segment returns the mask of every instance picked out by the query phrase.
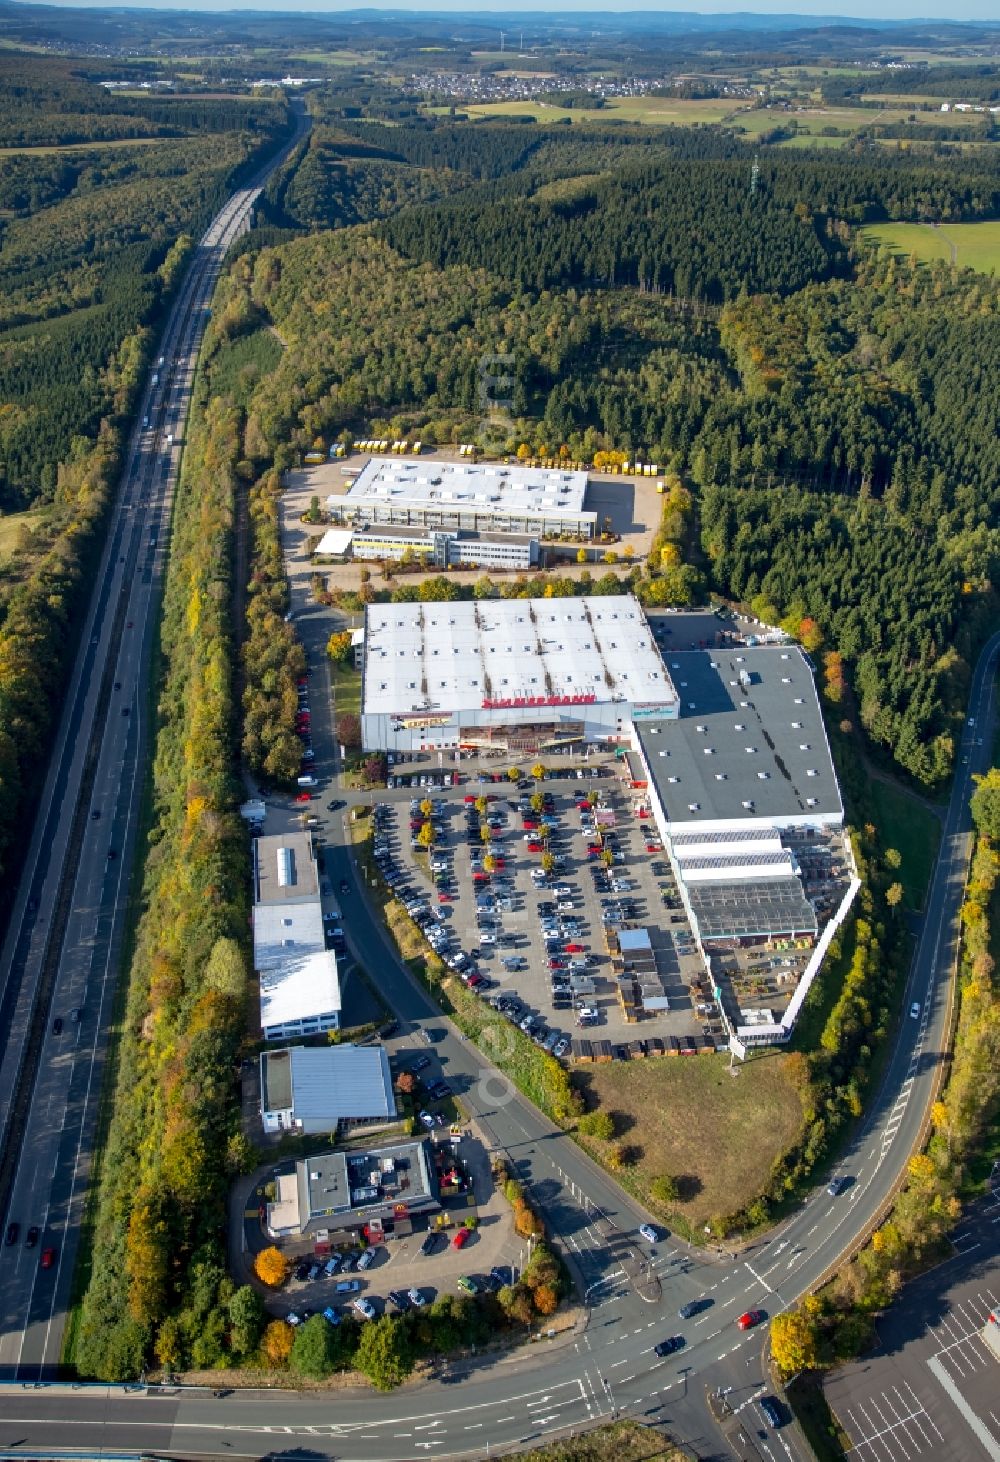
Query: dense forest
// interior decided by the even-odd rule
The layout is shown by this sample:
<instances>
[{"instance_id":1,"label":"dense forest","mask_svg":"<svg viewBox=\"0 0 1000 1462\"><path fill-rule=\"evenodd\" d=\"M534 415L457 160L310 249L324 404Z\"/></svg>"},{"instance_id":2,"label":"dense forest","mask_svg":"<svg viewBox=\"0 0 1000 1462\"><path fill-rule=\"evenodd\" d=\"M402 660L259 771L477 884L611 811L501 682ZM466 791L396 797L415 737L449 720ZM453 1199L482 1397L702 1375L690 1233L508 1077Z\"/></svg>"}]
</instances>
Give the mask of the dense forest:
<instances>
[{"instance_id":1,"label":"dense forest","mask_svg":"<svg viewBox=\"0 0 1000 1462\"><path fill-rule=\"evenodd\" d=\"M448 442L477 433L481 363L497 350L513 358L505 448L590 460L598 450L614 450L667 464L698 489L704 554L717 588L775 618L809 614L842 660L867 735L920 784L937 786L949 771L970 656L997 572L1000 447L988 383L998 371L996 322L1000 297L996 282L938 264L926 268L860 247L840 212L909 199L915 212L940 187L956 208L986 206L989 173L936 175L929 165L811 165L799 155L761 165L762 202L737 189L742 166L730 160L644 164L607 181L561 176L531 186L544 198L470 203L476 184L456 203L405 209L386 224L249 252L233 267L226 304L235 334L274 321L289 349L249 399L244 447L251 462L287 464L315 441L359 429ZM693 267L735 259L763 209L789 244L788 253L760 255L772 288L752 292L746 270L716 277L724 307L671 297L652 260L658 242L677 257L688 247L682 193L703 170L718 177L713 252L688 253ZM695 589L695 574L637 586L654 602ZM588 279L604 247L619 263ZM534 235L522 219L551 220ZM550 277L562 273L590 280L578 285ZM499 229L504 207L520 221ZM493 209L497 228L478 227Z\"/></svg>"},{"instance_id":2,"label":"dense forest","mask_svg":"<svg viewBox=\"0 0 1000 1462\"><path fill-rule=\"evenodd\" d=\"M284 102L225 99L198 118L191 110L175 113L178 125L168 129L142 114L150 98L115 96L79 78L67 62L6 52L0 55L0 133L6 146L47 126L46 139L118 137L117 123L127 122L126 136L147 139L110 146L98 141L64 151L22 150L5 158L0 191L0 513L34 509L0 568L0 875L7 861L7 849L43 766L82 603L117 470L121 446L163 311L185 267L192 242L234 183L264 151L276 147L291 125Z\"/></svg>"}]
</instances>

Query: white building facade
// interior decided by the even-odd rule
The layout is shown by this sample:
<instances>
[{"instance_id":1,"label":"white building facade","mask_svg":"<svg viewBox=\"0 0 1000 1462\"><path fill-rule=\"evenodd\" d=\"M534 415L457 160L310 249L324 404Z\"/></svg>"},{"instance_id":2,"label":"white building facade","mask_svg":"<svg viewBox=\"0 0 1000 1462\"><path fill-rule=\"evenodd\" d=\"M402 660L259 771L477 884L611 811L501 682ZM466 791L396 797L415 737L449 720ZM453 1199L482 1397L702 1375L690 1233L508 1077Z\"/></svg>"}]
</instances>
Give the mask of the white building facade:
<instances>
[{"instance_id":1,"label":"white building facade","mask_svg":"<svg viewBox=\"0 0 1000 1462\"><path fill-rule=\"evenodd\" d=\"M500 749L513 755L533 754L582 741L627 742L634 718L646 716L668 719L678 714L678 696L640 605L632 595L597 597L374 605L366 613L361 739L366 749L395 751Z\"/></svg>"}]
</instances>

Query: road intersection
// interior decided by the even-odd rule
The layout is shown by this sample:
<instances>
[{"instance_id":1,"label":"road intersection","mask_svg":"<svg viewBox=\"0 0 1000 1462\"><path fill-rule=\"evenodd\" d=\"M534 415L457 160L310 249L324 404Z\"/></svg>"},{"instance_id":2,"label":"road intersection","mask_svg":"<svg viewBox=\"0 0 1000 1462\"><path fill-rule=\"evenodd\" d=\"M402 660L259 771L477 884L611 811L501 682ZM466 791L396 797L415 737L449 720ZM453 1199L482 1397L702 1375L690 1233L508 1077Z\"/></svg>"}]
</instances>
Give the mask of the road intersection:
<instances>
[{"instance_id":1,"label":"road intersection","mask_svg":"<svg viewBox=\"0 0 1000 1462\"><path fill-rule=\"evenodd\" d=\"M0 1116L13 1132L21 1050L39 1013L34 990L53 933L28 909L54 907L71 848L81 846L67 904L53 1010L84 1008L85 1020L54 1037L47 1000L40 1011L45 1038L6 1215L44 1223L58 1241L59 1263L44 1275L24 1248L0 1251L0 1372L12 1380L0 1389L0 1448L70 1455L76 1449L216 1456L300 1455L397 1459L464 1456L527 1445L622 1414L660 1423L702 1456L729 1455L705 1401L723 1391L756 1455L771 1462L800 1462L795 1437L769 1428L759 1410L764 1329L740 1331L736 1317L755 1308L773 1317L830 1274L886 1210L923 1126L946 1047L961 903L973 841L968 806L973 772L986 770L995 717L992 688L1000 635L985 649L975 670L966 731L903 1010L918 1004L919 1019L903 1016L879 1091L837 1168L853 1184L836 1199L820 1188L776 1231L738 1254L697 1252L668 1241L651 1253L635 1232L647 1215L577 1145L526 1101L492 1063L444 1019L404 966L365 891L342 811L322 818L330 878L354 887L344 922L354 959L379 975L379 987L414 1045L429 1035L454 1090L496 1152L503 1153L562 1248L590 1305L587 1326L567 1338L541 1339L512 1355L476 1357L385 1398L363 1391L216 1394L194 1389L74 1387L48 1383L57 1366L82 1209L125 902L135 791L146 749L142 711L176 453L164 450L166 423L182 424L210 287L229 236L242 225L254 195L245 189L216 220L213 259L174 326L176 372L145 399L164 418L147 449L139 432L108 544L4 961L16 973L5 1009L7 1045L0 1091ZM317 664L329 629L317 606L297 605L297 624ZM316 697L313 728L317 746L334 743L326 697ZM684 1332L685 1350L659 1359L655 1341ZM98 732L90 783L81 761L94 724ZM705 1302L697 1318L681 1324L676 1312L691 1299ZM100 687L111 700L97 713Z\"/></svg>"}]
</instances>

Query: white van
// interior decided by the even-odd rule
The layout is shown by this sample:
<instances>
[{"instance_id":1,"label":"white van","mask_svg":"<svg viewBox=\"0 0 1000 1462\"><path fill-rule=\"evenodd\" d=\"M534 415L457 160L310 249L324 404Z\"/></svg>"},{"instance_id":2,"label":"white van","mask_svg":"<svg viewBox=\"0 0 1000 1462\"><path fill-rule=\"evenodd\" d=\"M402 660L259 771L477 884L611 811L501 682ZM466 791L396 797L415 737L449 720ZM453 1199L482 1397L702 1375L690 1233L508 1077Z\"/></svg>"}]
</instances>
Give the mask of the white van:
<instances>
[{"instance_id":1,"label":"white van","mask_svg":"<svg viewBox=\"0 0 1000 1462\"><path fill-rule=\"evenodd\" d=\"M304 788L312 787L317 785L317 778L311 774L308 773L297 777L297 786Z\"/></svg>"}]
</instances>

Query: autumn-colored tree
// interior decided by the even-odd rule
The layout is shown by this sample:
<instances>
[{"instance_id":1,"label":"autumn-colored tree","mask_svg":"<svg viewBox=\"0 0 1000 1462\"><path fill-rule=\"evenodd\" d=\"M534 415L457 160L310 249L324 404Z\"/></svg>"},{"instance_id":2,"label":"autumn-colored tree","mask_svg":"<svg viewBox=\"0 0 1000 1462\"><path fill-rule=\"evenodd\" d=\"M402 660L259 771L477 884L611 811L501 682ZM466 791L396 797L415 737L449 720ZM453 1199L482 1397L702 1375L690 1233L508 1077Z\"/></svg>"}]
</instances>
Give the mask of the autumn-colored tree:
<instances>
[{"instance_id":1,"label":"autumn-colored tree","mask_svg":"<svg viewBox=\"0 0 1000 1462\"><path fill-rule=\"evenodd\" d=\"M810 1318L801 1311L787 1311L774 1317L770 1324L770 1339L772 1356L779 1369L786 1375L792 1375L804 1369L815 1367L818 1363L818 1350L816 1328Z\"/></svg>"},{"instance_id":2,"label":"autumn-colored tree","mask_svg":"<svg viewBox=\"0 0 1000 1462\"><path fill-rule=\"evenodd\" d=\"M555 868L555 857L551 852L545 851L541 857L541 866L543 871L547 874L551 874Z\"/></svg>"},{"instance_id":3,"label":"autumn-colored tree","mask_svg":"<svg viewBox=\"0 0 1000 1462\"><path fill-rule=\"evenodd\" d=\"M294 1339L293 1329L283 1320L275 1320L268 1324L264 1332L261 1343L261 1351L266 1360L274 1367L282 1367L286 1365L291 1352Z\"/></svg>"},{"instance_id":4,"label":"autumn-colored tree","mask_svg":"<svg viewBox=\"0 0 1000 1462\"><path fill-rule=\"evenodd\" d=\"M137 1193L130 1216L125 1249L125 1264L129 1285L128 1296L129 1312L137 1323L148 1326L158 1323L165 1307L168 1275L169 1235L159 1192L143 1186Z\"/></svg>"},{"instance_id":5,"label":"autumn-colored tree","mask_svg":"<svg viewBox=\"0 0 1000 1462\"><path fill-rule=\"evenodd\" d=\"M886 903L892 908L897 907L902 901L904 894L903 885L897 881L891 884L886 890L885 895Z\"/></svg>"},{"instance_id":6,"label":"autumn-colored tree","mask_svg":"<svg viewBox=\"0 0 1000 1462\"><path fill-rule=\"evenodd\" d=\"M285 1282L289 1269L289 1262L286 1256L276 1247L272 1245L260 1251L254 1259L254 1269L257 1276L264 1284L274 1288L279 1287Z\"/></svg>"},{"instance_id":7,"label":"autumn-colored tree","mask_svg":"<svg viewBox=\"0 0 1000 1462\"><path fill-rule=\"evenodd\" d=\"M535 1310L539 1315L546 1316L553 1314L558 1307L558 1295L555 1289L549 1284L540 1284L534 1289L532 1297Z\"/></svg>"},{"instance_id":8,"label":"autumn-colored tree","mask_svg":"<svg viewBox=\"0 0 1000 1462\"><path fill-rule=\"evenodd\" d=\"M421 826L416 835L416 840L420 847L426 850L430 849L433 845L435 841L435 833L433 825L431 821L425 821Z\"/></svg>"},{"instance_id":9,"label":"autumn-colored tree","mask_svg":"<svg viewBox=\"0 0 1000 1462\"><path fill-rule=\"evenodd\" d=\"M419 810L425 819L431 819L433 812L433 803L430 798L425 797L420 803Z\"/></svg>"},{"instance_id":10,"label":"autumn-colored tree","mask_svg":"<svg viewBox=\"0 0 1000 1462\"><path fill-rule=\"evenodd\" d=\"M545 766L542 763L538 762L531 767L531 775L535 780L540 782L545 778L546 772Z\"/></svg>"},{"instance_id":11,"label":"autumn-colored tree","mask_svg":"<svg viewBox=\"0 0 1000 1462\"><path fill-rule=\"evenodd\" d=\"M327 643L327 654L333 663L339 665L347 665L351 663L353 658L352 636L350 631L339 631L331 634Z\"/></svg>"},{"instance_id":12,"label":"autumn-colored tree","mask_svg":"<svg viewBox=\"0 0 1000 1462\"><path fill-rule=\"evenodd\" d=\"M515 783L519 781L521 774L519 768L511 766L506 771L506 777L510 782Z\"/></svg>"},{"instance_id":13,"label":"autumn-colored tree","mask_svg":"<svg viewBox=\"0 0 1000 1462\"><path fill-rule=\"evenodd\" d=\"M524 1199L520 1199L513 1205L513 1219L515 1232L522 1237L541 1236L544 1232L544 1226L540 1218Z\"/></svg>"},{"instance_id":14,"label":"autumn-colored tree","mask_svg":"<svg viewBox=\"0 0 1000 1462\"><path fill-rule=\"evenodd\" d=\"M361 747L361 723L360 718L355 712L342 712L337 715L335 727L338 740L346 749L356 749Z\"/></svg>"},{"instance_id":15,"label":"autumn-colored tree","mask_svg":"<svg viewBox=\"0 0 1000 1462\"><path fill-rule=\"evenodd\" d=\"M412 1072L405 1071L400 1073L396 1080L395 1084L397 1091L405 1095L410 1095L416 1090L418 1082L416 1077Z\"/></svg>"}]
</instances>

